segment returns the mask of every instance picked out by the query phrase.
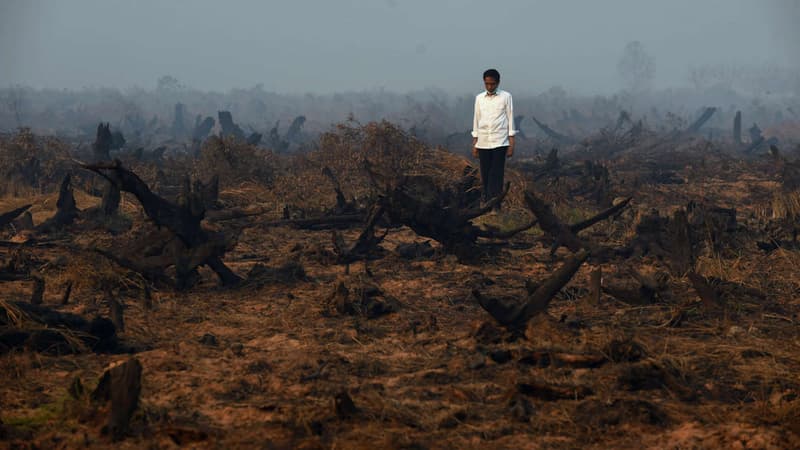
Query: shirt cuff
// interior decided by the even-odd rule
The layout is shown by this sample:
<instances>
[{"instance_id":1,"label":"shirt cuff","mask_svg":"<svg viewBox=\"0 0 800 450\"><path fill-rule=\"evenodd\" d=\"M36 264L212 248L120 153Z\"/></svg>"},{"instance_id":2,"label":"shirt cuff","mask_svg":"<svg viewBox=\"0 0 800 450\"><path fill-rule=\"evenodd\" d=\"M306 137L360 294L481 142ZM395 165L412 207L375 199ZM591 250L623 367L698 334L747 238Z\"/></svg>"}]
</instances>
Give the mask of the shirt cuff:
<instances>
[{"instance_id":1,"label":"shirt cuff","mask_svg":"<svg viewBox=\"0 0 800 450\"><path fill-rule=\"evenodd\" d=\"M508 134L509 137L514 136L517 134L518 130L510 130Z\"/></svg>"},{"instance_id":2,"label":"shirt cuff","mask_svg":"<svg viewBox=\"0 0 800 450\"><path fill-rule=\"evenodd\" d=\"M477 138L478 136L478 132L476 131L472 131L471 134L473 138Z\"/></svg>"}]
</instances>

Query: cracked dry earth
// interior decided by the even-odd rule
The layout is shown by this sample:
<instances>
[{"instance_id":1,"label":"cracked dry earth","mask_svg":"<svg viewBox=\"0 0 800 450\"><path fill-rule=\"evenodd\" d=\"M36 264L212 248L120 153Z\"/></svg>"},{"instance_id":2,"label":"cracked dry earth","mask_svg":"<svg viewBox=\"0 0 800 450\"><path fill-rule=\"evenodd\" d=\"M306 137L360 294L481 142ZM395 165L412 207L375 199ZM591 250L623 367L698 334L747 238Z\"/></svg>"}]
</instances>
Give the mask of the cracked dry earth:
<instances>
[{"instance_id":1,"label":"cracked dry earth","mask_svg":"<svg viewBox=\"0 0 800 450\"><path fill-rule=\"evenodd\" d=\"M680 326L667 326L678 305L698 299L686 278L670 279L670 297L654 304L628 305L604 294L596 305L587 300L591 264L586 264L543 314L532 319L522 337L511 334L496 324L469 294L474 287L498 296L523 296L526 279L542 279L563 262L564 248L554 258L538 243L538 232L519 234L495 259L479 266L464 265L445 255L406 261L390 251L399 243L424 241L406 228L391 231L383 245L389 255L368 265L370 277L360 262L347 267L329 263L330 232L255 227L246 229L236 249L225 257L233 270L245 274L258 262L272 268L298 261L305 270L305 278L226 290L217 287L212 273L202 271L203 282L186 293L154 292L151 308L138 298L126 297L124 341L139 350L134 356L143 364L141 401L127 437L115 448L338 448L342 449L617 448L800 448L800 340L797 333L800 281L795 272L800 253L780 249L765 256L750 242L737 258L700 257L700 271L765 291L766 298L731 297L724 311L710 312L692 309ZM103 423L67 392L76 378L90 391L106 366L131 355L80 354L58 356L17 352L1 356L0 417L4 423L2 446L17 448L107 448L113 444L101 431ZM682 205L687 192L724 199L738 186L715 180L686 186L661 188L640 196L633 211L595 230L593 236L635 220L635 210L672 203ZM338 313L332 305L340 281L354 293L376 285L384 302L398 301L397 311L375 317ZM88 316L106 312L99 293L76 289L71 304L62 308ZM737 197L743 216L759 205L757 184ZM0 284L7 299L27 298L25 285ZM60 295L56 272L44 300L56 304ZM658 271L658 261L645 257L634 261L639 270ZM625 268L604 266L604 279L622 278ZM358 229L344 234L352 242Z\"/></svg>"}]
</instances>

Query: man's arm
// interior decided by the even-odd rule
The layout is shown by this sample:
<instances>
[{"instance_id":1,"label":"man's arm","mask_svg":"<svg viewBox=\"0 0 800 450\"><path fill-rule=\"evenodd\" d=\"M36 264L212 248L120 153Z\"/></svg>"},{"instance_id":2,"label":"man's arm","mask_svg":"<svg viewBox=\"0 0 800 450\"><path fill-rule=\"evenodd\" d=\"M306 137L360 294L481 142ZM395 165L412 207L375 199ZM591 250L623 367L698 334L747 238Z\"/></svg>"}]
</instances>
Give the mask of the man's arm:
<instances>
[{"instance_id":1,"label":"man's arm","mask_svg":"<svg viewBox=\"0 0 800 450\"><path fill-rule=\"evenodd\" d=\"M478 98L476 95L474 107L474 111L472 135L472 156L477 159L478 155L478 151L476 147L478 139L478 129L480 117L480 110L479 105Z\"/></svg>"},{"instance_id":2,"label":"man's arm","mask_svg":"<svg viewBox=\"0 0 800 450\"><path fill-rule=\"evenodd\" d=\"M509 93L506 107L506 111L508 126L509 145L506 156L509 158L513 156L514 152L515 144L515 138L516 132L514 121L514 116L512 96Z\"/></svg>"}]
</instances>

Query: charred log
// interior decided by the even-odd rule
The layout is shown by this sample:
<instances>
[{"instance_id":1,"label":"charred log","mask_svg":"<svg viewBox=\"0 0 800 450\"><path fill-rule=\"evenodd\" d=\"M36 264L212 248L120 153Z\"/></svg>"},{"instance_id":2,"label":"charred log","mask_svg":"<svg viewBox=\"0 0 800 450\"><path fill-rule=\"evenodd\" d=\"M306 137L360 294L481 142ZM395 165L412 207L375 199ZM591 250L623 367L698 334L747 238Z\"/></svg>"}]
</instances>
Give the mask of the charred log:
<instances>
[{"instance_id":1,"label":"charred log","mask_svg":"<svg viewBox=\"0 0 800 450\"><path fill-rule=\"evenodd\" d=\"M106 352L115 350L118 346L116 330L110 320L98 317L90 320L76 314L60 312L44 306L21 302L10 302L0 305L0 354L15 348L27 347L39 352L56 353L73 353L81 351L65 337L64 332L77 336L82 344L97 352ZM27 327L28 323L38 324L36 327Z\"/></svg>"},{"instance_id":2,"label":"charred log","mask_svg":"<svg viewBox=\"0 0 800 450\"><path fill-rule=\"evenodd\" d=\"M601 212L590 218L570 226L570 231L576 234L581 231L592 226L617 214L627 207L633 197L628 197L617 204Z\"/></svg>"},{"instance_id":3,"label":"charred log","mask_svg":"<svg viewBox=\"0 0 800 450\"><path fill-rule=\"evenodd\" d=\"M551 300L572 278L589 256L589 251L581 250L566 260L562 266L553 273L551 277L541 283L527 296L526 300L521 303L509 305L502 302L497 299L486 297L477 290L472 292L481 306L501 324L513 329L522 329L532 317L545 311Z\"/></svg>"},{"instance_id":4,"label":"charred log","mask_svg":"<svg viewBox=\"0 0 800 450\"><path fill-rule=\"evenodd\" d=\"M699 117L684 131L688 134L692 134L697 133L702 126L713 116L717 109L716 107L707 107Z\"/></svg>"},{"instance_id":5,"label":"charred log","mask_svg":"<svg viewBox=\"0 0 800 450\"><path fill-rule=\"evenodd\" d=\"M13 222L16 218L29 209L33 205L29 204L1 214L0 215L0 227L4 227L9 224Z\"/></svg>"},{"instance_id":6,"label":"charred log","mask_svg":"<svg viewBox=\"0 0 800 450\"><path fill-rule=\"evenodd\" d=\"M12 221L11 225L15 232L15 233L19 233L23 231L32 230L36 227L34 227L33 217L30 211L26 211L21 215Z\"/></svg>"}]
</instances>

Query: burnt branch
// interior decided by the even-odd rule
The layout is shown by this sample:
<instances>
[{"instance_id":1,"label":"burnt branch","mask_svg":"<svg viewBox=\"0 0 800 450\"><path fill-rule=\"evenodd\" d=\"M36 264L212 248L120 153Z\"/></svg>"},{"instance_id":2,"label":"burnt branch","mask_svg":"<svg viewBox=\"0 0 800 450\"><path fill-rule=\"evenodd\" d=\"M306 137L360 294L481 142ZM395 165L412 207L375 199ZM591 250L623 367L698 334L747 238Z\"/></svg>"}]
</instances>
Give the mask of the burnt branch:
<instances>
[{"instance_id":1,"label":"burnt branch","mask_svg":"<svg viewBox=\"0 0 800 450\"><path fill-rule=\"evenodd\" d=\"M339 263L347 264L364 259L369 259L373 254L378 245L384 239L388 231L381 236L375 235L375 228L379 219L383 216L385 209L380 201L372 207L364 228L355 243L349 248L347 248L341 235L335 231L333 233L334 252L337 254Z\"/></svg>"},{"instance_id":2,"label":"burnt branch","mask_svg":"<svg viewBox=\"0 0 800 450\"><path fill-rule=\"evenodd\" d=\"M570 231L576 234L581 231L622 211L629 204L633 197L629 197L618 204L590 218L570 226Z\"/></svg>"},{"instance_id":3,"label":"burnt branch","mask_svg":"<svg viewBox=\"0 0 800 450\"><path fill-rule=\"evenodd\" d=\"M551 205L538 197L530 191L526 191L524 197L527 205L531 211L538 219L540 228L546 233L556 239L554 249L561 245L565 246L574 253L580 251L584 244L579 240L570 227L566 225L553 213Z\"/></svg>"},{"instance_id":4,"label":"burnt branch","mask_svg":"<svg viewBox=\"0 0 800 450\"><path fill-rule=\"evenodd\" d=\"M30 204L23 206L7 212L0 214L0 227L3 227L9 224L20 215L29 209L33 205Z\"/></svg>"},{"instance_id":5,"label":"burnt branch","mask_svg":"<svg viewBox=\"0 0 800 450\"><path fill-rule=\"evenodd\" d=\"M501 194L491 199L482 207L471 209L460 213L460 217L467 221L474 219L483 215L491 211L495 206L500 205L508 193L510 189L510 183L506 183L503 190Z\"/></svg>"},{"instance_id":6,"label":"burnt branch","mask_svg":"<svg viewBox=\"0 0 800 450\"><path fill-rule=\"evenodd\" d=\"M589 256L589 251L582 250L567 259L564 264L527 296L526 300L516 305L507 305L497 299L484 296L477 289L472 292L482 307L500 323L511 328L522 329L532 317L545 311L551 300L572 278Z\"/></svg>"}]
</instances>

